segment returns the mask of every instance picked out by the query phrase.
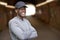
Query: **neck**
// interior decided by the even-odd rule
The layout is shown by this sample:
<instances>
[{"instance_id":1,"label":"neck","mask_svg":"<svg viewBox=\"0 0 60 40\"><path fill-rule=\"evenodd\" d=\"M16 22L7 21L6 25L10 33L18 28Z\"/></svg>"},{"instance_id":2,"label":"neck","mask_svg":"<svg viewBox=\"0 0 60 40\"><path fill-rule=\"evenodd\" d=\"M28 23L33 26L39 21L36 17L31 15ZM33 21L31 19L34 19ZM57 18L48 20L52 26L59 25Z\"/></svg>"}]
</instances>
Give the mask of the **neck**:
<instances>
[{"instance_id":1,"label":"neck","mask_svg":"<svg viewBox=\"0 0 60 40\"><path fill-rule=\"evenodd\" d=\"M18 15L17 14L18 18L20 18L23 22L23 17L22 17Z\"/></svg>"}]
</instances>

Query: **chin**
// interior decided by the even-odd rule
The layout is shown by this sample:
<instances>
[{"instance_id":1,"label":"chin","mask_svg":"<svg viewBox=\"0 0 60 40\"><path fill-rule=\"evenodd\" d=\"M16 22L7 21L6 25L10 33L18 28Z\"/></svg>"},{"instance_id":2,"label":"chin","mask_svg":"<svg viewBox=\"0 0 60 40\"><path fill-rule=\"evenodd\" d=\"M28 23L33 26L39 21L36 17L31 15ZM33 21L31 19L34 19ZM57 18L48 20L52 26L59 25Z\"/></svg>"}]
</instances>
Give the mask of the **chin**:
<instances>
[{"instance_id":1,"label":"chin","mask_svg":"<svg viewBox=\"0 0 60 40\"><path fill-rule=\"evenodd\" d=\"M25 18L25 16L22 16L22 18Z\"/></svg>"}]
</instances>

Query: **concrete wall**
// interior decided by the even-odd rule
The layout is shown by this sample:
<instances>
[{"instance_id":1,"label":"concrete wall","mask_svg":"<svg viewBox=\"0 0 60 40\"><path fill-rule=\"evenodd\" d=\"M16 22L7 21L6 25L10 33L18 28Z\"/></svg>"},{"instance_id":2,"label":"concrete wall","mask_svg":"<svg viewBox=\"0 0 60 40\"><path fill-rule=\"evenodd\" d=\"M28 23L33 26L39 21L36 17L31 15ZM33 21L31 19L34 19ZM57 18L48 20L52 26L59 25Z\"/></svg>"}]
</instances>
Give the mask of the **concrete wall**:
<instances>
[{"instance_id":1,"label":"concrete wall","mask_svg":"<svg viewBox=\"0 0 60 40\"><path fill-rule=\"evenodd\" d=\"M37 12L36 15L39 20L40 18L40 22L41 21L44 23L49 25L49 27L55 28L59 30L60 30L60 7L58 3L59 2L52 2L50 3L45 5L37 8ZM43 11L42 12L40 15L39 10Z\"/></svg>"},{"instance_id":2,"label":"concrete wall","mask_svg":"<svg viewBox=\"0 0 60 40\"><path fill-rule=\"evenodd\" d=\"M6 29L7 21L7 14L6 16L7 12L6 14L6 8L4 6L0 6L0 30Z\"/></svg>"},{"instance_id":3,"label":"concrete wall","mask_svg":"<svg viewBox=\"0 0 60 40\"><path fill-rule=\"evenodd\" d=\"M8 26L8 22L14 15L13 11L12 13L13 9L10 9L0 5L0 30L5 30Z\"/></svg>"}]
</instances>

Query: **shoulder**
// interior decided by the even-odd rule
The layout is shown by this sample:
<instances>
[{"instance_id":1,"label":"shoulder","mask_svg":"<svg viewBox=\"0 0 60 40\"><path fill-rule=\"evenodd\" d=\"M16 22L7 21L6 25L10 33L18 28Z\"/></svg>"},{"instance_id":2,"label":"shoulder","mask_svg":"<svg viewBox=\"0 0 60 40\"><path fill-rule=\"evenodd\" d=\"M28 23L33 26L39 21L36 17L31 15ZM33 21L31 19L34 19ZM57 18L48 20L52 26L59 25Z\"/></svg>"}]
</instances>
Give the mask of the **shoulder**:
<instances>
[{"instance_id":1,"label":"shoulder","mask_svg":"<svg viewBox=\"0 0 60 40\"><path fill-rule=\"evenodd\" d=\"M11 19L10 18L9 23L13 22L17 22L16 21L17 18L15 17Z\"/></svg>"}]
</instances>

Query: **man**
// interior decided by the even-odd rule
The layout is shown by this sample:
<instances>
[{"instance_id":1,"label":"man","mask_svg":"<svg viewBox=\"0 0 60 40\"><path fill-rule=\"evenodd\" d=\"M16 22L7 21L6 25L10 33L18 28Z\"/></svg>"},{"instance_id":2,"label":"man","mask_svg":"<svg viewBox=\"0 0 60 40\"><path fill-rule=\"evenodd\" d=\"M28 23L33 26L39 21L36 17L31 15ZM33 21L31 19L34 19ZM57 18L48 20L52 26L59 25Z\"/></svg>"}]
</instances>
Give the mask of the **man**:
<instances>
[{"instance_id":1,"label":"man","mask_svg":"<svg viewBox=\"0 0 60 40\"><path fill-rule=\"evenodd\" d=\"M17 16L10 20L9 23L9 30L11 38L11 40L33 40L31 39L37 37L37 32L32 26L29 21L25 18L26 14L26 4L24 2L20 1L16 3L15 7L15 11L17 14Z\"/></svg>"}]
</instances>

